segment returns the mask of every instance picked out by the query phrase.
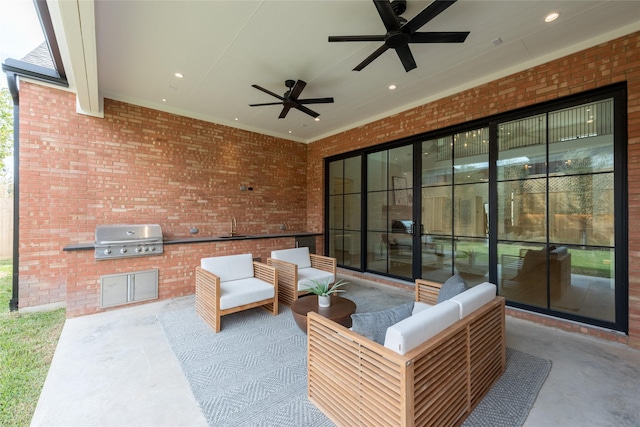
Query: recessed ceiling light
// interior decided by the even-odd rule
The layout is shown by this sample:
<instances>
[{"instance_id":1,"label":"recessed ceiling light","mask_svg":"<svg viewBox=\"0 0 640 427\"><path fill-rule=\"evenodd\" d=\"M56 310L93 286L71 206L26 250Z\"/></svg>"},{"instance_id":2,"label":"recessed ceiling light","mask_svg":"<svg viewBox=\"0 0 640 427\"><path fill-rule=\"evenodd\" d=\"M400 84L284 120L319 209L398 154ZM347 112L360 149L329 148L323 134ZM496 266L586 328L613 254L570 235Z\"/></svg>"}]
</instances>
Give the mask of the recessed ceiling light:
<instances>
[{"instance_id":1,"label":"recessed ceiling light","mask_svg":"<svg viewBox=\"0 0 640 427\"><path fill-rule=\"evenodd\" d=\"M167 99L165 98L162 99L163 102L167 102Z\"/></svg>"},{"instance_id":2,"label":"recessed ceiling light","mask_svg":"<svg viewBox=\"0 0 640 427\"><path fill-rule=\"evenodd\" d=\"M552 12L545 17L545 22L549 23L550 22L554 21L559 17L559 13L555 12Z\"/></svg>"},{"instance_id":3,"label":"recessed ceiling light","mask_svg":"<svg viewBox=\"0 0 640 427\"><path fill-rule=\"evenodd\" d=\"M292 130L289 130L288 133L291 134L292 134Z\"/></svg>"},{"instance_id":4,"label":"recessed ceiling light","mask_svg":"<svg viewBox=\"0 0 640 427\"><path fill-rule=\"evenodd\" d=\"M175 77L180 79L184 77L184 75L178 72L174 74Z\"/></svg>"},{"instance_id":5,"label":"recessed ceiling light","mask_svg":"<svg viewBox=\"0 0 640 427\"><path fill-rule=\"evenodd\" d=\"M313 119L317 122L321 120L319 119L321 118L317 117Z\"/></svg>"},{"instance_id":6,"label":"recessed ceiling light","mask_svg":"<svg viewBox=\"0 0 640 427\"><path fill-rule=\"evenodd\" d=\"M236 117L236 118L233 119L236 121L240 120Z\"/></svg>"},{"instance_id":7,"label":"recessed ceiling light","mask_svg":"<svg viewBox=\"0 0 640 427\"><path fill-rule=\"evenodd\" d=\"M398 87L394 84L392 84L387 88L390 90L394 90Z\"/></svg>"}]
</instances>

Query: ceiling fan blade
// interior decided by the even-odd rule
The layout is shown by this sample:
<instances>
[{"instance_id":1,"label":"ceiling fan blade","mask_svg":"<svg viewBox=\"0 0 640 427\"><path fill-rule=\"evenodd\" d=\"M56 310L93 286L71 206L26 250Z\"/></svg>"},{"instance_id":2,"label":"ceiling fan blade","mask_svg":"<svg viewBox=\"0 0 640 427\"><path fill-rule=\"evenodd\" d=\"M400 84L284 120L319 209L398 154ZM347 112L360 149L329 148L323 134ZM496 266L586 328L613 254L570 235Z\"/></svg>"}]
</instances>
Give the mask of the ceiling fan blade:
<instances>
[{"instance_id":1,"label":"ceiling fan blade","mask_svg":"<svg viewBox=\"0 0 640 427\"><path fill-rule=\"evenodd\" d=\"M254 84L254 85L251 86L259 90L277 98L284 101L284 98L281 96L277 94L259 86Z\"/></svg>"},{"instance_id":2,"label":"ceiling fan blade","mask_svg":"<svg viewBox=\"0 0 640 427\"><path fill-rule=\"evenodd\" d=\"M273 103L268 103L250 104L249 106L253 107L258 106L263 106L278 105L282 105L282 102L271 102Z\"/></svg>"},{"instance_id":3,"label":"ceiling fan blade","mask_svg":"<svg viewBox=\"0 0 640 427\"><path fill-rule=\"evenodd\" d=\"M329 36L328 39L329 42L365 42L378 41L383 42L385 38L385 35L356 35L354 36Z\"/></svg>"},{"instance_id":4,"label":"ceiling fan blade","mask_svg":"<svg viewBox=\"0 0 640 427\"><path fill-rule=\"evenodd\" d=\"M297 100L298 97L306 86L306 82L305 82L301 80L297 80L297 81L292 89L288 98L292 100Z\"/></svg>"},{"instance_id":5,"label":"ceiling fan blade","mask_svg":"<svg viewBox=\"0 0 640 427\"><path fill-rule=\"evenodd\" d=\"M286 117L290 109L290 107L284 106L278 118L281 119Z\"/></svg>"},{"instance_id":6,"label":"ceiling fan blade","mask_svg":"<svg viewBox=\"0 0 640 427\"><path fill-rule=\"evenodd\" d=\"M410 34L414 33L427 23L456 2L458 0L435 0L435 1L419 13L404 25L402 29Z\"/></svg>"},{"instance_id":7,"label":"ceiling fan blade","mask_svg":"<svg viewBox=\"0 0 640 427\"><path fill-rule=\"evenodd\" d=\"M299 104L308 104L329 103L333 103L334 101L335 100L331 97L327 97L329 98L316 98L297 100L296 102Z\"/></svg>"},{"instance_id":8,"label":"ceiling fan blade","mask_svg":"<svg viewBox=\"0 0 640 427\"><path fill-rule=\"evenodd\" d=\"M408 72L417 67L416 63L409 47L408 46L404 46L395 49L407 73Z\"/></svg>"},{"instance_id":9,"label":"ceiling fan blade","mask_svg":"<svg viewBox=\"0 0 640 427\"><path fill-rule=\"evenodd\" d=\"M319 114L312 110L308 108L301 105L297 105L297 106L293 107L315 118L319 116Z\"/></svg>"},{"instance_id":10,"label":"ceiling fan blade","mask_svg":"<svg viewBox=\"0 0 640 427\"><path fill-rule=\"evenodd\" d=\"M394 12L389 0L373 0L379 14L384 24L387 31L391 31L400 29L400 25L399 21Z\"/></svg>"},{"instance_id":11,"label":"ceiling fan blade","mask_svg":"<svg viewBox=\"0 0 640 427\"><path fill-rule=\"evenodd\" d=\"M416 32L410 36L409 43L461 43L465 41L470 32Z\"/></svg>"},{"instance_id":12,"label":"ceiling fan blade","mask_svg":"<svg viewBox=\"0 0 640 427\"><path fill-rule=\"evenodd\" d=\"M360 71L363 69L381 55L385 52L388 48L386 44L383 44L382 46L375 51L368 57L353 69L353 71Z\"/></svg>"}]
</instances>

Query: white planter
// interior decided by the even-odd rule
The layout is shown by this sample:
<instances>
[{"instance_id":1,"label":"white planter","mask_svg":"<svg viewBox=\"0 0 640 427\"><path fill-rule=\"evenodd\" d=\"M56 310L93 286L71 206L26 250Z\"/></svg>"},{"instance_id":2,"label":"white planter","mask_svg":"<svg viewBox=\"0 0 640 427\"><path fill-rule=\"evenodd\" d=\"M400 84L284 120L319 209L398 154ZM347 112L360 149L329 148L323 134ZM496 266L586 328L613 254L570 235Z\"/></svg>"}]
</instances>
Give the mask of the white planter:
<instances>
[{"instance_id":1,"label":"white planter","mask_svg":"<svg viewBox=\"0 0 640 427\"><path fill-rule=\"evenodd\" d=\"M324 296L318 295L318 303L319 307L329 307L330 305L330 296Z\"/></svg>"}]
</instances>

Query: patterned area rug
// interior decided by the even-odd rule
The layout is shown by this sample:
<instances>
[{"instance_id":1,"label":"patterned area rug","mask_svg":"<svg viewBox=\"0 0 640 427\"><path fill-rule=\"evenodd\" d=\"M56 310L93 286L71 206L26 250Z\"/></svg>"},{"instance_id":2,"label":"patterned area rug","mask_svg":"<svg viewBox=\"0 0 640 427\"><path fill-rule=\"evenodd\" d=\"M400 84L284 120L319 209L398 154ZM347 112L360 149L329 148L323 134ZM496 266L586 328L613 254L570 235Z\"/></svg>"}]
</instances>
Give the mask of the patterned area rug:
<instances>
[{"instance_id":1,"label":"patterned area rug","mask_svg":"<svg viewBox=\"0 0 640 427\"><path fill-rule=\"evenodd\" d=\"M197 315L194 307L161 314L158 319L179 362L203 413L211 426L309 427L334 426L306 397L306 335L295 325L289 307L281 306L279 316L273 316L259 308L222 317L222 331L216 335ZM507 348L507 370L465 423L464 426L522 426L550 369L550 362ZM375 288L350 285L345 296L355 301L360 312L384 309L412 300L412 294L397 289L384 296Z\"/></svg>"}]
</instances>

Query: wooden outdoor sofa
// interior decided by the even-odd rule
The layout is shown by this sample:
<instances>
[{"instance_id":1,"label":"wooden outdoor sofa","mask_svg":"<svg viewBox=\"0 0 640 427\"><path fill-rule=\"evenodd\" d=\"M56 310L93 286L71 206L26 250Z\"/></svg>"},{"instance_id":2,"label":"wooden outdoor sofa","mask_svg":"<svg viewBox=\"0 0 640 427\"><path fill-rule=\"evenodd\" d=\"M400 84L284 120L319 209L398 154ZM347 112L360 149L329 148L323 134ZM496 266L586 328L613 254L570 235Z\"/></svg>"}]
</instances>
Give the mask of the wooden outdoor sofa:
<instances>
[{"instance_id":1,"label":"wooden outdoor sofa","mask_svg":"<svg viewBox=\"0 0 640 427\"><path fill-rule=\"evenodd\" d=\"M489 297L488 301L448 327L402 355L315 313L308 314L308 398L338 426L458 426L463 422L506 368L504 297ZM441 284L418 279L416 283L416 300L431 305L435 304ZM456 302L446 301L442 304Z\"/></svg>"}]
</instances>

